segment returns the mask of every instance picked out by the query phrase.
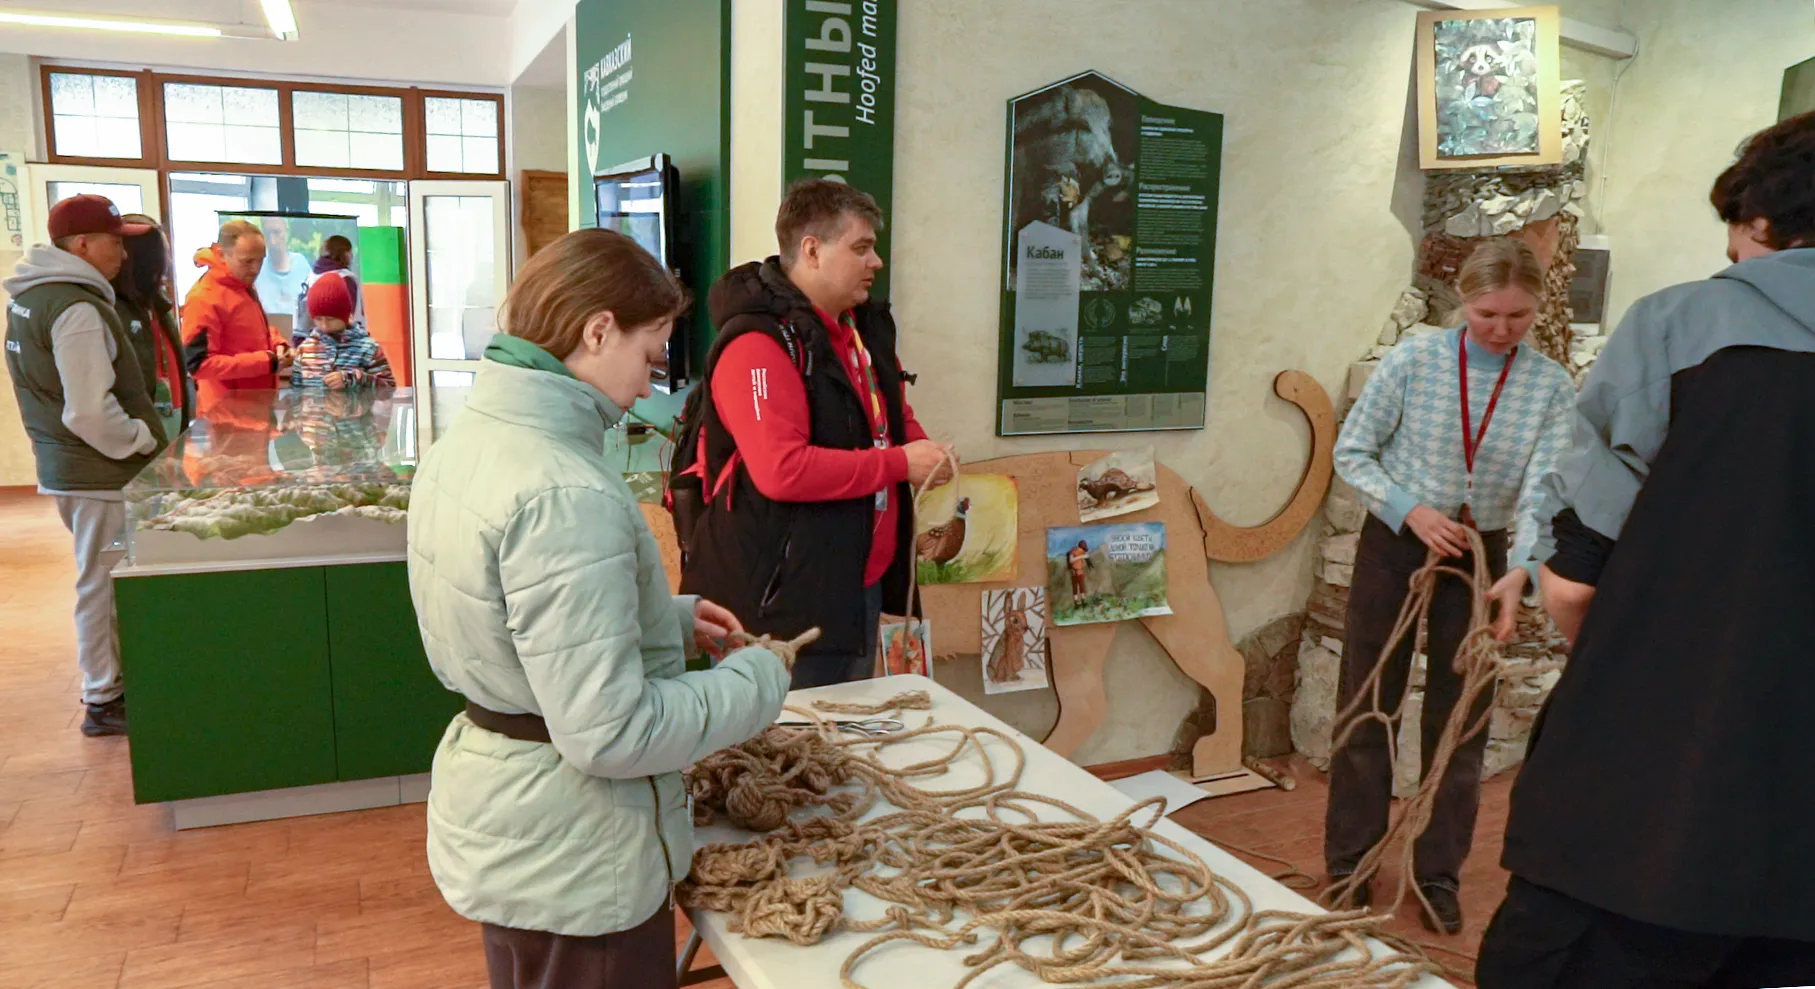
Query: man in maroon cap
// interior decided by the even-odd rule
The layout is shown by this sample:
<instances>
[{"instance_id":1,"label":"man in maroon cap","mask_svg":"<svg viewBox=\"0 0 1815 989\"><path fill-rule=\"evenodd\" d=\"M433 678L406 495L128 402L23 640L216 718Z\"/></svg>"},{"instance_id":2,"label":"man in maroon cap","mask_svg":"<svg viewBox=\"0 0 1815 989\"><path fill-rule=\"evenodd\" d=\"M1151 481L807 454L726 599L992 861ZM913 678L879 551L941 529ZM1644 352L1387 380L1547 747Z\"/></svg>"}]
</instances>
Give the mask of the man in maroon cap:
<instances>
[{"instance_id":1,"label":"man in maroon cap","mask_svg":"<svg viewBox=\"0 0 1815 989\"><path fill-rule=\"evenodd\" d=\"M62 520L73 536L78 573L76 619L78 662L83 675L84 735L125 735L127 723L108 560L103 555L125 525L122 489L167 442L130 339L116 312L112 281L126 258L122 237L146 233L151 227L125 223L113 203L99 195L77 195L54 204L47 219L52 243L33 245L4 284L8 302L5 358L25 427L33 443L40 492L54 497Z\"/></svg>"}]
</instances>

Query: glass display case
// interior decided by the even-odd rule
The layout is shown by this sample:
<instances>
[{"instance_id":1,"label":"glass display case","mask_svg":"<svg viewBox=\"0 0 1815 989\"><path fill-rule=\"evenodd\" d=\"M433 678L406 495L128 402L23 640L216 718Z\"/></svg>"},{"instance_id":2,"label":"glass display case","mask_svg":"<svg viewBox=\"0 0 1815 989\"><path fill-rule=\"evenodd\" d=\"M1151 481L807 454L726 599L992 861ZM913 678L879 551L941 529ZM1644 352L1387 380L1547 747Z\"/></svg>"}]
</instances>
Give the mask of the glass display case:
<instances>
[{"instance_id":1,"label":"glass display case","mask_svg":"<svg viewBox=\"0 0 1815 989\"><path fill-rule=\"evenodd\" d=\"M403 559L410 480L416 464L416 429L412 391L408 388L335 391L316 388L293 388L276 391L240 391L201 409L192 426L124 488L127 516L125 564L133 568L177 565L198 570Z\"/></svg>"}]
</instances>

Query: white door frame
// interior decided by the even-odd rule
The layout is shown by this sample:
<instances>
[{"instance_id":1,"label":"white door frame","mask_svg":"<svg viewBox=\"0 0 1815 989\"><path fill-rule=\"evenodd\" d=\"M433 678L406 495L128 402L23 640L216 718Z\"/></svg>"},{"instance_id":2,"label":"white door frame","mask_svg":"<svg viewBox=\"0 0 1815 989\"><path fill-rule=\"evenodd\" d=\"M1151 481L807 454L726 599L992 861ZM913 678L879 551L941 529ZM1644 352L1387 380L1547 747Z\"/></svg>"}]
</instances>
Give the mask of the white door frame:
<instances>
[{"instance_id":1,"label":"white door frame","mask_svg":"<svg viewBox=\"0 0 1815 989\"><path fill-rule=\"evenodd\" d=\"M425 454L433 439L433 371L476 372L481 362L476 359L435 359L430 356L428 276L427 266L428 232L425 199L438 196L487 197L492 200L494 233L494 297L501 306L511 280L513 259L511 241L512 194L509 181L422 180L409 182L409 277L412 315L412 372L418 431L418 456Z\"/></svg>"},{"instance_id":2,"label":"white door frame","mask_svg":"<svg viewBox=\"0 0 1815 989\"><path fill-rule=\"evenodd\" d=\"M26 164L25 178L29 186L25 207L25 226L29 243L48 243L48 211L53 204L49 201L48 185L53 182L81 182L140 186L142 191L143 213L163 223L161 174L155 169L53 164Z\"/></svg>"}]
</instances>

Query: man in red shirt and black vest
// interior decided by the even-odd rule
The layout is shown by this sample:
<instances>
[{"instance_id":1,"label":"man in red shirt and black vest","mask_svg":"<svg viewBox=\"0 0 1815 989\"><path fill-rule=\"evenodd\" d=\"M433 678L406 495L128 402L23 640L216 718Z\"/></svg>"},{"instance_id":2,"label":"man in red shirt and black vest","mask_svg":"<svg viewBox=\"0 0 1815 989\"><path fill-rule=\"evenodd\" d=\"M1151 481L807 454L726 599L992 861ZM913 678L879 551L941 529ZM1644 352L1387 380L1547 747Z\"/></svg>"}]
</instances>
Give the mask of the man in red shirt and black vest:
<instances>
[{"instance_id":1,"label":"man in red shirt and black vest","mask_svg":"<svg viewBox=\"0 0 1815 989\"><path fill-rule=\"evenodd\" d=\"M752 632L791 637L816 626L823 635L796 662L793 684L797 689L865 678L872 675L882 606L903 607L912 578L912 491L943 468L951 449L929 440L905 400L894 325L887 303L870 299L870 288L883 263L875 249L882 216L871 196L838 182L808 179L790 187L776 219L781 256L732 269L709 292L709 317L719 333L705 367L709 401L699 403L699 454L694 464L706 506L687 537L681 591L725 604Z\"/></svg>"}]
</instances>

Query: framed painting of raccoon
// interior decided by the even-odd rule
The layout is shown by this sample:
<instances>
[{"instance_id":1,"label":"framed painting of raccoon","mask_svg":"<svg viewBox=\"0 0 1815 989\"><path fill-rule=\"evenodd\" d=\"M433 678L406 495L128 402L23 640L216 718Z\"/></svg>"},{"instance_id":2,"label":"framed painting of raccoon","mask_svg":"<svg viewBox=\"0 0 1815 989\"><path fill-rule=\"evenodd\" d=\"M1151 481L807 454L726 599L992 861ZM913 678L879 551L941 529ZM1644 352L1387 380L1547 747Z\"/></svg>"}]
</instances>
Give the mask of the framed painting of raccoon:
<instances>
[{"instance_id":1,"label":"framed painting of raccoon","mask_svg":"<svg viewBox=\"0 0 1815 989\"><path fill-rule=\"evenodd\" d=\"M1554 165L1564 162L1560 84L1560 14L1555 6L1464 11L1428 11L1418 15L1417 61L1421 165L1424 169Z\"/></svg>"},{"instance_id":2,"label":"framed painting of raccoon","mask_svg":"<svg viewBox=\"0 0 1815 989\"><path fill-rule=\"evenodd\" d=\"M1040 689L1050 686L1050 664L1046 630L1048 621L1046 588L1037 587L985 591L982 597L981 656L985 694L995 694Z\"/></svg>"}]
</instances>

